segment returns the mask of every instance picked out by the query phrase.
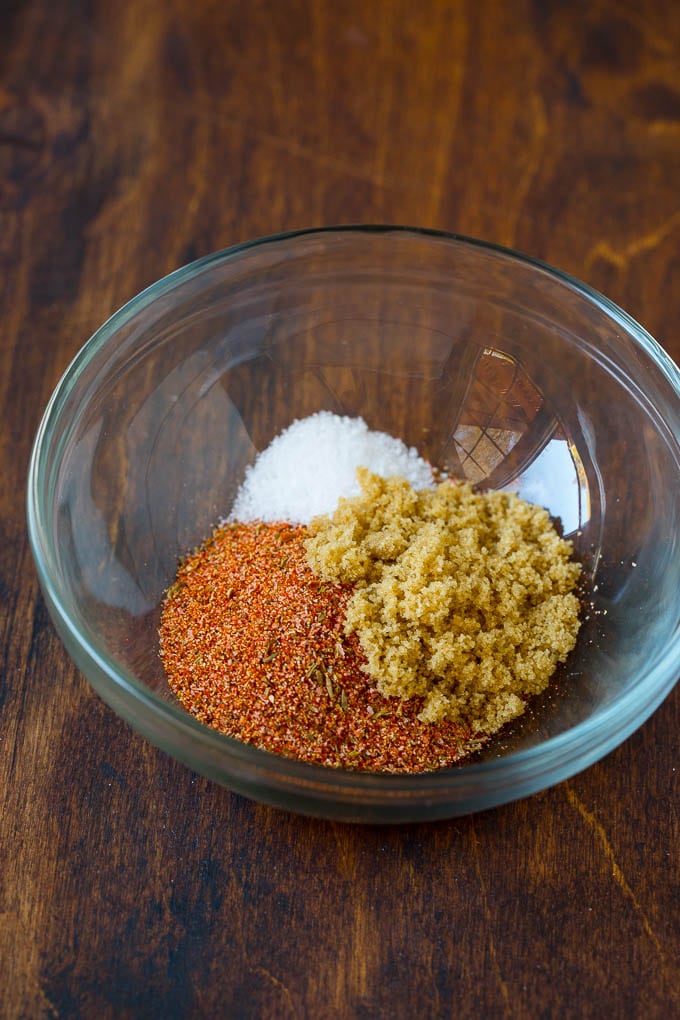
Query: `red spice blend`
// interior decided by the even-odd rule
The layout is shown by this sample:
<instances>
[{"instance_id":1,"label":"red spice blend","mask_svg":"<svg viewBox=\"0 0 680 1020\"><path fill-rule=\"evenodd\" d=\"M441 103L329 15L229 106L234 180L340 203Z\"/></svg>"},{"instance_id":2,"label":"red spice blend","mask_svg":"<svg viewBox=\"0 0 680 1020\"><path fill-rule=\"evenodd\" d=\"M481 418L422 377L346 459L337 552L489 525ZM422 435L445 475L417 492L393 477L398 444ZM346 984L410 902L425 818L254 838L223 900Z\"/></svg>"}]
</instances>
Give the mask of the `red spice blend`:
<instances>
[{"instance_id":1,"label":"red spice blend","mask_svg":"<svg viewBox=\"0 0 680 1020\"><path fill-rule=\"evenodd\" d=\"M355 635L344 634L344 612L352 587L322 582L308 566L304 546L307 528L283 523L230 524L218 529L206 543L183 561L163 606L160 631L160 653L171 688L182 703L198 720L232 737L279 754L322 765L375 771L420 772L450 766L480 746L472 733L450 720L430 725L417 720L423 699L385 699L373 688L361 667L366 663Z\"/></svg>"}]
</instances>

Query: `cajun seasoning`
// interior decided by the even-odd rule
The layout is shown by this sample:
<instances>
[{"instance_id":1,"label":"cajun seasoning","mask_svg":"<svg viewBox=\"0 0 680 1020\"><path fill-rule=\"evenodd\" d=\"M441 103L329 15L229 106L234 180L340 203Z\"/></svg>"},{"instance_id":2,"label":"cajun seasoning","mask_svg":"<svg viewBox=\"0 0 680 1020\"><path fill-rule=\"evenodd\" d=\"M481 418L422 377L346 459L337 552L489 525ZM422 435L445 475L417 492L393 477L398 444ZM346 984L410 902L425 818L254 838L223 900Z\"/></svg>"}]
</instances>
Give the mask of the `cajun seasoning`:
<instances>
[{"instance_id":1,"label":"cajun seasoning","mask_svg":"<svg viewBox=\"0 0 680 1020\"><path fill-rule=\"evenodd\" d=\"M450 720L431 723L419 721L423 698L384 698L372 685L357 635L345 631L346 611L353 587L321 580L310 568L305 553L306 527L289 523L232 523L217 529L206 543L183 561L163 606L160 633L160 653L171 688L185 708L200 721L228 735L271 752L321 765L374 771L421 772L450 766L483 743L469 728Z\"/></svg>"}]
</instances>

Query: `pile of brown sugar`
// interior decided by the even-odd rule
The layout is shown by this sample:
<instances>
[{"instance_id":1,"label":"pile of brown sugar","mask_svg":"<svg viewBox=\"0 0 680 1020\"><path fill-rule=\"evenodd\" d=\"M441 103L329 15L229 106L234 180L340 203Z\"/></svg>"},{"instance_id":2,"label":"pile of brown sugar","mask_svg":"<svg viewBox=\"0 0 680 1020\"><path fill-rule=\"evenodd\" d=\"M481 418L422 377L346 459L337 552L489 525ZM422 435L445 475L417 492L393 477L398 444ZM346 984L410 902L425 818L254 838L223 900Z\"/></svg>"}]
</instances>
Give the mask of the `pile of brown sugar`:
<instances>
[{"instance_id":1,"label":"pile of brown sugar","mask_svg":"<svg viewBox=\"0 0 680 1020\"><path fill-rule=\"evenodd\" d=\"M559 536L547 511L504 492L476 492L468 485L445 481L435 489L416 491L403 478L384 479L360 468L361 496L341 500L334 514L312 520L306 547L311 568L325 580L355 586L346 608L345 631L356 634L366 659L366 671L385 698L421 699L420 722L455 721L479 734L491 734L524 711L527 698L543 691L556 667L575 645L579 624L579 600L574 592L581 568L572 558L572 545Z\"/></svg>"}]
</instances>

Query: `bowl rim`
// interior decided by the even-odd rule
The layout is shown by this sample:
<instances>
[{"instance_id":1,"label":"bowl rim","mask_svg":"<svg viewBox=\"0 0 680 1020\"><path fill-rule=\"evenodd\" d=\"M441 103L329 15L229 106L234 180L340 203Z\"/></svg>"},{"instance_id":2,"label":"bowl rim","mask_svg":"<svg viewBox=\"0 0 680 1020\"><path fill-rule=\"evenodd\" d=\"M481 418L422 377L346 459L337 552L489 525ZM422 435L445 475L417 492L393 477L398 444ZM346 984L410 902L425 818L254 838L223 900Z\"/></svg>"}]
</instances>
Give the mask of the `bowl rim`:
<instances>
[{"instance_id":1,"label":"bowl rim","mask_svg":"<svg viewBox=\"0 0 680 1020\"><path fill-rule=\"evenodd\" d=\"M286 231L252 239L216 251L176 269L140 291L104 321L77 352L57 382L41 418L31 450L26 495L26 509L29 540L40 584L59 633L83 650L87 658L113 686L170 725L173 730L228 760L238 760L277 776L285 785L286 778L319 788L331 786L337 792L356 795L371 792L449 794L448 801L453 804L456 785L465 785L468 795L482 799L481 791L474 791L475 781L509 773L515 779L508 794L482 802L480 808L524 796L521 779L531 786L529 793L565 779L603 757L639 727L672 690L680 675L680 626L634 687L620 695L593 716L535 746L489 759L430 772L410 774L346 770L311 764L248 745L199 723L192 715L155 694L133 674L112 661L83 634L60 597L58 579L51 567L50 544L46 536L46 493L41 491L42 469L54 425L86 365L92 362L114 333L147 306L210 267L233 260L256 249L308 237L357 233L414 235L486 251L544 273L581 295L617 324L662 373L680 401L680 370L665 350L632 316L594 288L548 263L505 246L442 230L386 224L344 224ZM195 768L229 785L228 772L195 764ZM135 715L122 713L134 727ZM670 430L677 442L680 433Z\"/></svg>"}]
</instances>

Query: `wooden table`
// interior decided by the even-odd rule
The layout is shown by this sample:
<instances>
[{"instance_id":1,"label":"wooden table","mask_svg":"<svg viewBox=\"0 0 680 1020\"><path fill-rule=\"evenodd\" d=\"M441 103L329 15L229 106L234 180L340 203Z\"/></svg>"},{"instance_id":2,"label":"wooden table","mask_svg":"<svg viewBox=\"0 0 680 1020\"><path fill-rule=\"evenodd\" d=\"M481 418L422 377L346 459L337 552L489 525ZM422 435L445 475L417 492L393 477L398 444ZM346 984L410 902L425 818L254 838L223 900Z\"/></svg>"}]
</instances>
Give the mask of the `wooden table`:
<instances>
[{"instance_id":1,"label":"wooden table","mask_svg":"<svg viewBox=\"0 0 680 1020\"><path fill-rule=\"evenodd\" d=\"M50 392L80 345L113 310L146 285L197 256L254 236L310 225L353 222L398 222L449 229L518 248L578 275L625 307L680 359L680 6L672 0L520 1L291 0L5 0L0 9L0 382L3 416L0 444L2 673L0 683L0 1016L15 1018L191 1018L680 1017L679 753L680 687L632 738L584 774L523 802L451 822L395 828L358 827L305 819L251 803L199 777L148 744L103 706L68 659L45 613L26 541L23 498L31 440Z\"/></svg>"}]
</instances>

